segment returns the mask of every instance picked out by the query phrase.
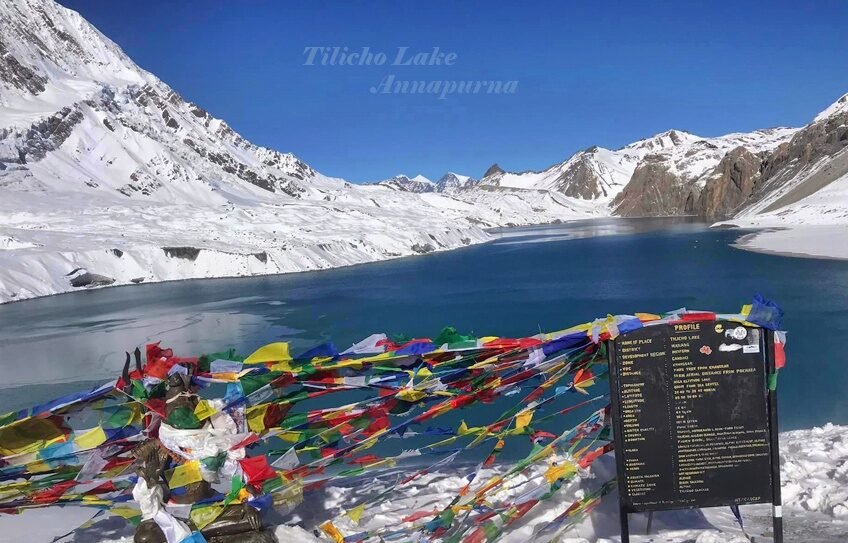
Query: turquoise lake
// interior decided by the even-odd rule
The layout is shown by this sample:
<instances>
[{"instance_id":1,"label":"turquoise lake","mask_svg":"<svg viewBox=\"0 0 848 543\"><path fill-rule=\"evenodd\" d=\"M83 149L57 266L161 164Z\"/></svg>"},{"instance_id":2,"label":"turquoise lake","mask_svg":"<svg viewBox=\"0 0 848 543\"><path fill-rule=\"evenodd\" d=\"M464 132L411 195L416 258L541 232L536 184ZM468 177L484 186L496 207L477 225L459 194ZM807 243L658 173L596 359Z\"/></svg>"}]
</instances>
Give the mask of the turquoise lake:
<instances>
[{"instance_id":1,"label":"turquoise lake","mask_svg":"<svg viewBox=\"0 0 848 543\"><path fill-rule=\"evenodd\" d=\"M848 424L848 363L843 342L848 338L848 262L775 256L739 250L730 246L741 234L738 230L709 229L705 224L678 219L586 220L559 226L502 230L495 242L456 251L325 271L266 277L187 281L94 290L0 306L0 411L6 412L119 376L125 351L155 340L187 356L234 347L245 354L270 341L290 341L295 352L331 338L340 349L374 332L435 337L446 324L476 335L522 336L564 328L612 313L660 312L681 307L734 313L757 292L778 302L786 312L784 327L788 332L788 364L779 377L780 425L784 431L832 422Z\"/></svg>"}]
</instances>

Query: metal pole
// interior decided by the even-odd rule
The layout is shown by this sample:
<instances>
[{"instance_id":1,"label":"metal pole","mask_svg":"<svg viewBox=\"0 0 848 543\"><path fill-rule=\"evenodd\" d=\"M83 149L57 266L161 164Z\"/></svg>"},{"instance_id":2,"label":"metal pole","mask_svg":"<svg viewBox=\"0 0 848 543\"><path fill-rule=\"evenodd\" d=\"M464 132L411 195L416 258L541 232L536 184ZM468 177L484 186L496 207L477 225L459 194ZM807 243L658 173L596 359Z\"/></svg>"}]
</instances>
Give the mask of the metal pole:
<instances>
[{"instance_id":1,"label":"metal pole","mask_svg":"<svg viewBox=\"0 0 848 543\"><path fill-rule=\"evenodd\" d=\"M621 534L621 543L630 543L629 530L628 515L627 510L620 506L619 510L620 514Z\"/></svg>"},{"instance_id":2,"label":"metal pole","mask_svg":"<svg viewBox=\"0 0 848 543\"><path fill-rule=\"evenodd\" d=\"M777 390L768 389L769 424L770 444L771 451L773 522L774 543L783 543L783 525L781 491L781 481L779 455L778 412L777 399ZM776 372L775 363L774 331L767 331L767 362L768 374Z\"/></svg>"},{"instance_id":3,"label":"metal pole","mask_svg":"<svg viewBox=\"0 0 848 543\"><path fill-rule=\"evenodd\" d=\"M651 510L648 514L646 530L646 535L650 535L652 530L652 525L654 512L652 511Z\"/></svg>"}]
</instances>

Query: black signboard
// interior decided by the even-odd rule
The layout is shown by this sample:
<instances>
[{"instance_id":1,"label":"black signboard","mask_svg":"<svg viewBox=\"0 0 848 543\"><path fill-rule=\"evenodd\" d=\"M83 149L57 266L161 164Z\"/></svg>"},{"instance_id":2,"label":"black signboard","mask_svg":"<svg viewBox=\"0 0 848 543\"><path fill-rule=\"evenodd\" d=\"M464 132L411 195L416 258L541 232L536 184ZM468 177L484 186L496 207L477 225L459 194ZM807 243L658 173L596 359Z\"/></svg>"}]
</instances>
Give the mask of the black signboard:
<instances>
[{"instance_id":1,"label":"black signboard","mask_svg":"<svg viewBox=\"0 0 848 543\"><path fill-rule=\"evenodd\" d=\"M619 336L609 344L613 418L623 541L627 540L627 513L699 507L761 503L776 503L775 516L779 515L779 477L777 469L776 399L768 392L767 377L773 355L773 336L767 330L730 321L705 321L649 325Z\"/></svg>"}]
</instances>

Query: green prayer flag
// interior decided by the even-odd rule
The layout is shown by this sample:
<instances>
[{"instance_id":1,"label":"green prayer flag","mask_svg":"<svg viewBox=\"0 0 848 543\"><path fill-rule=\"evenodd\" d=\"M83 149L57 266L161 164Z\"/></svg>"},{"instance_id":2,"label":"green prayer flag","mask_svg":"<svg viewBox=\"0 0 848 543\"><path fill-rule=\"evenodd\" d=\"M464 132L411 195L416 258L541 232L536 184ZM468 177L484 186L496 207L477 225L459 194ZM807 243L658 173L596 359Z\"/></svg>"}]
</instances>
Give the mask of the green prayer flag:
<instances>
[{"instance_id":1,"label":"green prayer flag","mask_svg":"<svg viewBox=\"0 0 848 543\"><path fill-rule=\"evenodd\" d=\"M282 372L273 371L258 375L248 375L243 377L239 380L243 390L243 394L247 396L259 389L267 385L282 375Z\"/></svg>"},{"instance_id":2,"label":"green prayer flag","mask_svg":"<svg viewBox=\"0 0 848 543\"><path fill-rule=\"evenodd\" d=\"M492 522L488 522L484 524L483 529L486 536L488 542L494 541L498 538L501 533L501 529L496 525Z\"/></svg>"},{"instance_id":3,"label":"green prayer flag","mask_svg":"<svg viewBox=\"0 0 848 543\"><path fill-rule=\"evenodd\" d=\"M198 429L202 427L202 424L194 413L192 409L185 407L178 407L169 414L166 421L169 425L177 429Z\"/></svg>"},{"instance_id":4,"label":"green prayer flag","mask_svg":"<svg viewBox=\"0 0 848 543\"><path fill-rule=\"evenodd\" d=\"M217 455L201 459L200 461L203 466L209 471L216 472L222 467L226 460L226 453L222 452Z\"/></svg>"},{"instance_id":5,"label":"green prayer flag","mask_svg":"<svg viewBox=\"0 0 848 543\"><path fill-rule=\"evenodd\" d=\"M298 413L287 416L280 424L280 427L286 429L290 429L307 423L308 417L308 413Z\"/></svg>"},{"instance_id":6,"label":"green prayer flag","mask_svg":"<svg viewBox=\"0 0 848 543\"><path fill-rule=\"evenodd\" d=\"M778 373L776 372L768 375L767 381L768 383L768 390L773 391L777 390L777 383Z\"/></svg>"}]
</instances>

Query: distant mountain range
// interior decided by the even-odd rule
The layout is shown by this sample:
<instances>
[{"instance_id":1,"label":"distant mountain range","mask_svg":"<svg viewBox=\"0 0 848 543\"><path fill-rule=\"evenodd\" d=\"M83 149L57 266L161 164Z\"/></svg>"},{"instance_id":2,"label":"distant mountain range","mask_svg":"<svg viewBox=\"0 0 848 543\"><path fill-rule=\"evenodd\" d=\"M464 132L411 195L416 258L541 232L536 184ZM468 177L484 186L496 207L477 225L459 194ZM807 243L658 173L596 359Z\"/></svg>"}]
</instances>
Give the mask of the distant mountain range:
<instances>
[{"instance_id":1,"label":"distant mountain range","mask_svg":"<svg viewBox=\"0 0 848 543\"><path fill-rule=\"evenodd\" d=\"M448 172L437 181L435 183L421 174L411 178L405 175L398 175L389 179L374 183L377 185L390 188L401 192L422 193L434 192L435 193L454 193L474 188L479 182L479 181L470 177Z\"/></svg>"},{"instance_id":2,"label":"distant mountain range","mask_svg":"<svg viewBox=\"0 0 848 543\"><path fill-rule=\"evenodd\" d=\"M614 150L593 146L541 171L509 172L495 164L478 179L450 172L437 181L403 175L362 186L322 175L294 155L256 146L133 62L117 46L76 13L48 0L5 0L0 6L0 302L70 290L66 274L78 267L121 283L198 277L261 274L324 268L453 248L491 239L483 228L556 222L614 214L628 217L689 214L720 218L791 212L825 188L838 196L815 200L816 214L797 212L794 217L848 219L840 182L848 172L848 94L800 129L776 128L707 139L674 129Z\"/></svg>"}]
</instances>

